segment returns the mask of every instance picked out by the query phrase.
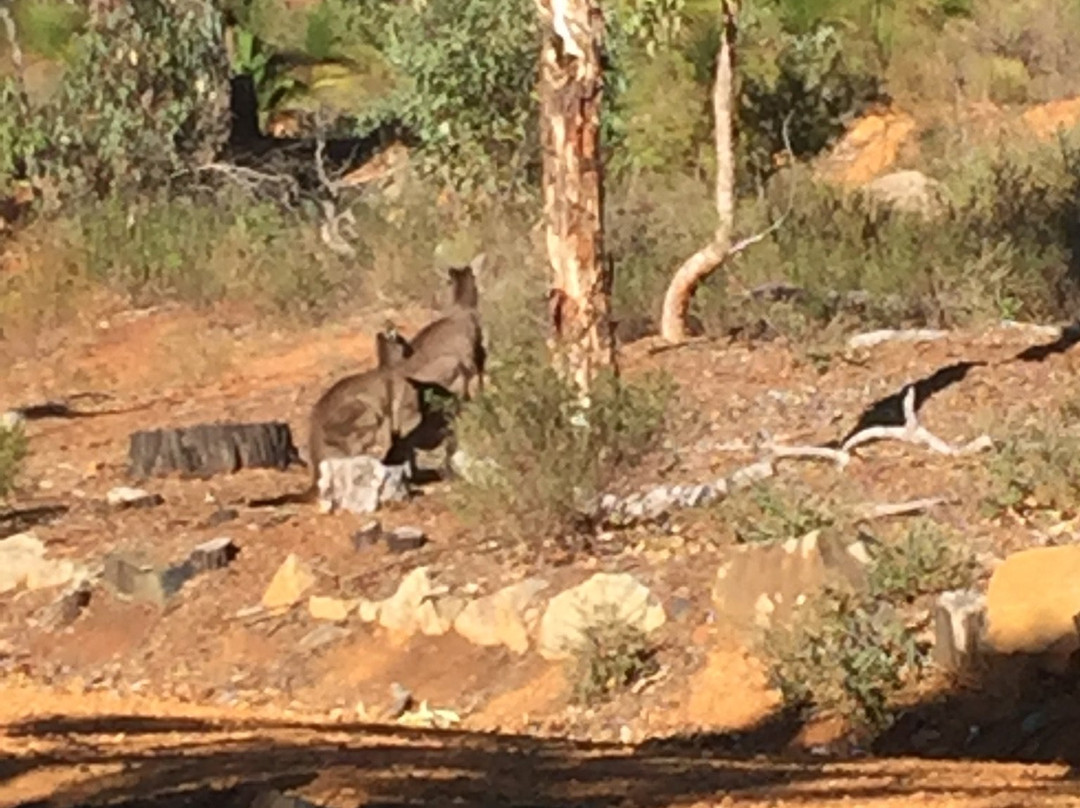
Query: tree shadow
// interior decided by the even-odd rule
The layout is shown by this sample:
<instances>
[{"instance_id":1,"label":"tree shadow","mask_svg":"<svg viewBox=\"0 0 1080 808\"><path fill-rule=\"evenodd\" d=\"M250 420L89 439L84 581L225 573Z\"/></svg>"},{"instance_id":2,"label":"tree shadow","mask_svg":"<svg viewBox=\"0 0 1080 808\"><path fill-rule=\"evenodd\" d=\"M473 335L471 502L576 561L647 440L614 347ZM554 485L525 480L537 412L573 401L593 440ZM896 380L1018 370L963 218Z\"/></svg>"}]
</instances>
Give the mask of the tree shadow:
<instances>
[{"instance_id":1,"label":"tree shadow","mask_svg":"<svg viewBox=\"0 0 1080 808\"><path fill-rule=\"evenodd\" d=\"M932 396L945 390L961 381L975 368L986 366L989 362L965 360L939 368L932 373L909 384L905 385L898 391L875 401L863 410L856 423L842 438L827 445L833 448L838 448L854 435L868 428L879 426L903 426L905 422L903 407L903 402L909 388L914 387L915 395L914 406L917 413Z\"/></svg>"},{"instance_id":2,"label":"tree shadow","mask_svg":"<svg viewBox=\"0 0 1080 808\"><path fill-rule=\"evenodd\" d=\"M955 679L952 687L905 710L891 728L878 737L871 748L876 755L1037 763L1065 762L1075 769L1080 768L1080 698L1080 679L1075 659L1057 672L1049 671L1040 657L1027 655L1004 656L985 653Z\"/></svg>"},{"instance_id":3,"label":"tree shadow","mask_svg":"<svg viewBox=\"0 0 1080 808\"><path fill-rule=\"evenodd\" d=\"M112 804L126 808L297 808L340 803L341 794L357 795L365 806L416 805L481 805L592 808L632 805L648 808L721 797L808 801L815 795L857 803L868 799L943 792L989 798L1002 790L968 784L929 785L910 778L865 778L866 762L846 764L783 754L800 727L796 715L782 712L745 731L679 736L628 746L504 734L409 729L365 724L312 725L299 722L207 722L194 719L150 718L118 715L91 719L53 718L11 726L8 735L35 741L24 754L0 760L0 788L17 775L42 766L64 766L87 773L83 779L65 777L47 799L21 803L27 807ZM1065 779L1039 782L1038 790L1075 787ZM125 743L95 743L95 736L125 733ZM1016 794L1033 793L1033 783L1015 786ZM302 800L275 794L299 789ZM108 773L95 775L90 767L105 765Z\"/></svg>"},{"instance_id":4,"label":"tree shadow","mask_svg":"<svg viewBox=\"0 0 1080 808\"><path fill-rule=\"evenodd\" d=\"M1032 346L1022 351L1015 356L1015 360L1027 362L1042 362L1050 356L1064 353L1080 342L1080 322L1069 325L1063 328L1058 338L1048 343Z\"/></svg>"}]
</instances>

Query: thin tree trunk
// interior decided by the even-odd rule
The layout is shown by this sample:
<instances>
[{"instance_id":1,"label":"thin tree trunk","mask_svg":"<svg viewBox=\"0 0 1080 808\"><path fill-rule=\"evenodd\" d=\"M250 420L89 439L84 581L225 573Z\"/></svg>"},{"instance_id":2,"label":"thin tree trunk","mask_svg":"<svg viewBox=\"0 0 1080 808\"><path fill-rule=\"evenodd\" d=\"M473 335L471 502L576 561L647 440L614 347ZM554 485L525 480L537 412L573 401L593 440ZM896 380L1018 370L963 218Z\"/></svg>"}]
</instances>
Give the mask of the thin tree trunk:
<instances>
[{"instance_id":1,"label":"thin tree trunk","mask_svg":"<svg viewBox=\"0 0 1080 808\"><path fill-rule=\"evenodd\" d=\"M551 270L549 300L552 331L549 344L556 367L586 395L599 369L616 365L610 316L611 270L605 261L603 237L603 181L600 148L600 121L602 86L603 17L597 0L538 0L542 20L546 27L541 56L540 87L544 204L547 249Z\"/></svg>"},{"instance_id":2,"label":"thin tree trunk","mask_svg":"<svg viewBox=\"0 0 1080 808\"><path fill-rule=\"evenodd\" d=\"M717 172L715 191L715 201L718 219L713 241L691 256L678 268L666 292L661 314L661 336L666 342L677 343L687 340L687 315L692 298L699 284L723 265L732 253L732 237L735 207L735 169L733 116L734 98L734 68L733 55L738 9L736 0L721 0L721 39L717 57L716 74L713 91L714 133Z\"/></svg>"}]
</instances>

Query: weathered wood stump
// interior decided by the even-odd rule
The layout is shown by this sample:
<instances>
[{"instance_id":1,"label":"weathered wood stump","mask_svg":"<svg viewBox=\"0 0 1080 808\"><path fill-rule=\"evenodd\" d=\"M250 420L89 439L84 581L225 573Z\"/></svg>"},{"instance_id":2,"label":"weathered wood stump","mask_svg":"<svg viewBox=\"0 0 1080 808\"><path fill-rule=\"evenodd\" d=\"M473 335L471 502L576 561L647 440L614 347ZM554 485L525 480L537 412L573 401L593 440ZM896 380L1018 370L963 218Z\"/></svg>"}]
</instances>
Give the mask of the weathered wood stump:
<instances>
[{"instance_id":1,"label":"weathered wood stump","mask_svg":"<svg viewBox=\"0 0 1080 808\"><path fill-rule=\"evenodd\" d=\"M243 468L273 468L284 470L292 463L300 461L288 424L283 422L245 424L233 423L204 424L183 428L161 429L135 432L130 437L128 474L137 479L165 475L176 472L186 476L208 476L225 473L233 473Z\"/></svg>"}]
</instances>

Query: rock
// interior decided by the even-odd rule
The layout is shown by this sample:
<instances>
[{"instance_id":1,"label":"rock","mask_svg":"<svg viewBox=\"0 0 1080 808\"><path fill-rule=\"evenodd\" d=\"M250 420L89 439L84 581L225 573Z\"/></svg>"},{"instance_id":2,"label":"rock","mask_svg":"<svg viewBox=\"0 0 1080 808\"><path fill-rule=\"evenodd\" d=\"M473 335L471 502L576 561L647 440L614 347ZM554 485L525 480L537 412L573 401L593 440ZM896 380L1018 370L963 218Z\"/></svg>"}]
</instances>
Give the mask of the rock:
<instances>
[{"instance_id":1,"label":"rock","mask_svg":"<svg viewBox=\"0 0 1080 808\"><path fill-rule=\"evenodd\" d=\"M539 624L538 649L542 657L551 660L568 658L583 641L583 632L602 621L612 620L632 626L648 634L665 624L666 616L663 607L650 590L629 574L596 573L587 581L552 598Z\"/></svg>"},{"instance_id":2,"label":"rock","mask_svg":"<svg viewBox=\"0 0 1080 808\"><path fill-rule=\"evenodd\" d=\"M12 409L0 413L0 430L9 431L14 431L25 424L26 418L20 410Z\"/></svg>"},{"instance_id":3,"label":"rock","mask_svg":"<svg viewBox=\"0 0 1080 808\"><path fill-rule=\"evenodd\" d=\"M236 509L230 508L219 508L210 515L202 524L203 528L211 529L239 518L239 513Z\"/></svg>"},{"instance_id":4,"label":"rock","mask_svg":"<svg viewBox=\"0 0 1080 808\"><path fill-rule=\"evenodd\" d=\"M549 586L548 582L537 578L530 578L504 588L488 596L471 601L464 607L453 623L457 633L474 644L481 646L491 646L504 645L516 654L524 654L528 649L531 629L529 610L537 596ZM535 624L535 613L532 617Z\"/></svg>"},{"instance_id":5,"label":"rock","mask_svg":"<svg viewBox=\"0 0 1080 808\"><path fill-rule=\"evenodd\" d=\"M111 489L106 495L106 501L110 506L118 508L140 508L155 507L164 503L164 498L159 494L152 494L142 489L122 486Z\"/></svg>"},{"instance_id":6,"label":"rock","mask_svg":"<svg viewBox=\"0 0 1080 808\"><path fill-rule=\"evenodd\" d=\"M47 550L43 542L31 533L22 533L0 540L0 593L4 593L22 586L34 590L61 586L71 581L81 571L72 561L65 559L50 559L46 557Z\"/></svg>"},{"instance_id":7,"label":"rock","mask_svg":"<svg viewBox=\"0 0 1080 808\"><path fill-rule=\"evenodd\" d=\"M934 663L948 671L957 672L962 670L976 657L985 629L986 597L974 591L957 590L943 593L938 597L933 614L934 632L933 657Z\"/></svg>"},{"instance_id":8,"label":"rock","mask_svg":"<svg viewBox=\"0 0 1080 808\"><path fill-rule=\"evenodd\" d=\"M360 598L356 610L362 622L367 623L378 622L381 610L382 603Z\"/></svg>"},{"instance_id":9,"label":"rock","mask_svg":"<svg viewBox=\"0 0 1080 808\"><path fill-rule=\"evenodd\" d=\"M404 577L394 594L380 603L378 621L384 628L400 636L409 636L418 632L428 636L439 636L449 631L456 615L453 610L462 606L453 599L440 598L441 593L434 588L428 574L428 567L418 567Z\"/></svg>"},{"instance_id":10,"label":"rock","mask_svg":"<svg viewBox=\"0 0 1080 808\"><path fill-rule=\"evenodd\" d=\"M405 713L413 705L413 698L412 694L408 689L396 682L392 682L389 688L390 692L391 702L387 710L386 717L391 720L395 720Z\"/></svg>"},{"instance_id":11,"label":"rock","mask_svg":"<svg viewBox=\"0 0 1080 808\"><path fill-rule=\"evenodd\" d=\"M76 621L85 609L89 606L92 596L92 588L89 580L83 579L65 591L54 605L51 621L55 628L61 628L67 626Z\"/></svg>"},{"instance_id":12,"label":"rock","mask_svg":"<svg viewBox=\"0 0 1080 808\"><path fill-rule=\"evenodd\" d=\"M763 460L736 470L730 477L724 489L737 490L745 488L774 476L775 470L773 463L768 460Z\"/></svg>"},{"instance_id":13,"label":"rock","mask_svg":"<svg viewBox=\"0 0 1080 808\"><path fill-rule=\"evenodd\" d=\"M398 554L422 548L428 541L425 533L417 527L401 527L384 536L387 547L390 552Z\"/></svg>"},{"instance_id":14,"label":"rock","mask_svg":"<svg viewBox=\"0 0 1080 808\"><path fill-rule=\"evenodd\" d=\"M377 520L372 520L364 524L364 525L352 534L351 539L353 546L356 550L360 550L374 546L383 538L383 531L381 523Z\"/></svg>"},{"instance_id":15,"label":"rock","mask_svg":"<svg viewBox=\"0 0 1080 808\"><path fill-rule=\"evenodd\" d=\"M767 627L785 619L808 598L822 590L827 583L843 583L858 586L864 582L868 555L862 542L845 542L832 536L825 537L818 531L813 531L800 538L778 543L740 545L728 549L726 559L718 570L711 595L716 613L738 628Z\"/></svg>"},{"instance_id":16,"label":"rock","mask_svg":"<svg viewBox=\"0 0 1080 808\"><path fill-rule=\"evenodd\" d=\"M139 552L120 550L109 553L104 559L103 580L116 596L139 602L146 602L164 609L171 599L195 573L189 562L161 569Z\"/></svg>"},{"instance_id":17,"label":"rock","mask_svg":"<svg viewBox=\"0 0 1080 808\"><path fill-rule=\"evenodd\" d=\"M347 620L357 606L357 602L333 597L311 596L308 602L309 613L314 619L335 622L343 622Z\"/></svg>"},{"instance_id":18,"label":"rock","mask_svg":"<svg viewBox=\"0 0 1080 808\"><path fill-rule=\"evenodd\" d=\"M324 624L316 628L300 639L297 646L300 651L311 652L346 638L352 633L348 630L337 625Z\"/></svg>"},{"instance_id":19,"label":"rock","mask_svg":"<svg viewBox=\"0 0 1080 808\"><path fill-rule=\"evenodd\" d=\"M196 573L224 568L238 555L239 549L229 537L218 537L202 543L193 548L188 560Z\"/></svg>"},{"instance_id":20,"label":"rock","mask_svg":"<svg viewBox=\"0 0 1080 808\"><path fill-rule=\"evenodd\" d=\"M294 554L290 554L276 572L263 596L261 602L264 607L271 610L290 607L298 603L303 596L315 583L314 575L307 566Z\"/></svg>"},{"instance_id":21,"label":"rock","mask_svg":"<svg viewBox=\"0 0 1080 808\"><path fill-rule=\"evenodd\" d=\"M945 212L949 205L947 192L943 184L930 178L918 171L906 170L889 173L877 178L863 187L864 194L873 202L899 212L917 214L926 219L936 218Z\"/></svg>"},{"instance_id":22,"label":"rock","mask_svg":"<svg viewBox=\"0 0 1080 808\"><path fill-rule=\"evenodd\" d=\"M374 457L364 455L350 458L332 458L321 461L319 465L319 492L320 508L327 513L340 509L360 514L374 513L383 503L409 499L410 491L406 466L387 467Z\"/></svg>"},{"instance_id":23,"label":"rock","mask_svg":"<svg viewBox=\"0 0 1080 808\"><path fill-rule=\"evenodd\" d=\"M1080 545L1071 544L1029 549L1008 556L992 573L987 590L986 617L986 647L997 654L1041 654L1052 669L1059 669L1080 646L1076 617L1080 612Z\"/></svg>"}]
</instances>

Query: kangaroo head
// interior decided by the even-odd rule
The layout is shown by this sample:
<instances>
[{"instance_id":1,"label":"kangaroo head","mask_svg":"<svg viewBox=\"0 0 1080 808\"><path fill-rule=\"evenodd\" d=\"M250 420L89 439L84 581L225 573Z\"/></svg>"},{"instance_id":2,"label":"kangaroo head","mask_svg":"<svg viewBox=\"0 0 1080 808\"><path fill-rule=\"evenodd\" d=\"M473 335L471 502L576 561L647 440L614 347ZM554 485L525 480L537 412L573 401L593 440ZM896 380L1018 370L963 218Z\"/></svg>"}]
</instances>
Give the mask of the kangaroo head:
<instances>
[{"instance_id":1,"label":"kangaroo head","mask_svg":"<svg viewBox=\"0 0 1080 808\"><path fill-rule=\"evenodd\" d=\"M465 308L476 308L478 304L478 290L474 270L472 264L462 267L453 267L448 270L452 292L452 304Z\"/></svg>"},{"instance_id":2,"label":"kangaroo head","mask_svg":"<svg viewBox=\"0 0 1080 808\"><path fill-rule=\"evenodd\" d=\"M378 367L383 368L392 366L408 358L413 352L412 346L397 330L394 325L388 323L384 330L376 334L376 350Z\"/></svg>"}]
</instances>

